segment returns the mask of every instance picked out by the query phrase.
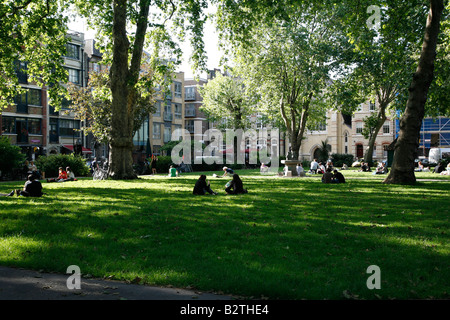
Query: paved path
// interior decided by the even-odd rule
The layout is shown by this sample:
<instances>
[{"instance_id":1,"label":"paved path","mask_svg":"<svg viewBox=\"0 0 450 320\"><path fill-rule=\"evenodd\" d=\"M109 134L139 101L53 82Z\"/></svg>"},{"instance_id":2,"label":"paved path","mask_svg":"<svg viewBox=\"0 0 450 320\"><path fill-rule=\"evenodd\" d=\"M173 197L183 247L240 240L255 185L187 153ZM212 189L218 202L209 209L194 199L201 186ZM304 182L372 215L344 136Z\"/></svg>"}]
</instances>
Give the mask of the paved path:
<instances>
[{"instance_id":1,"label":"paved path","mask_svg":"<svg viewBox=\"0 0 450 320\"><path fill-rule=\"evenodd\" d=\"M234 297L181 289L153 287L144 285L130 284L123 282L111 280L87 279L81 278L81 289L73 289L71 290L67 288L67 280L71 274L63 274L43 273L36 271L4 267L0 266L0 300L197 300L233 300Z\"/></svg>"}]
</instances>

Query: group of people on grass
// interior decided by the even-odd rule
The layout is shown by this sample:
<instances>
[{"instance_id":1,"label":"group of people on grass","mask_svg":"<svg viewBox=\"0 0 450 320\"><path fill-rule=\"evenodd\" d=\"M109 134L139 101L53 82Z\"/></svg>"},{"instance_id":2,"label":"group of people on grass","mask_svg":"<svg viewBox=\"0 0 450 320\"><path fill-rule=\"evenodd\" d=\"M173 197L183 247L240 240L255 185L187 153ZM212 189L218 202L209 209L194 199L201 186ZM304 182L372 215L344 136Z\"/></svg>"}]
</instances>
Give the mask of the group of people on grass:
<instances>
[{"instance_id":1,"label":"group of people on grass","mask_svg":"<svg viewBox=\"0 0 450 320\"><path fill-rule=\"evenodd\" d=\"M219 176L213 173L213 177L219 178L223 178L228 176L232 176L232 180L228 181L225 185L225 190L226 194L244 194L249 192L244 188L243 183L238 174L234 173L233 169L227 167L223 167L224 172L222 176ZM196 182L193 191L193 195L204 195L208 193L212 195L217 195L218 193L212 190L210 186L210 182L207 179L206 175L202 174Z\"/></svg>"},{"instance_id":2,"label":"group of people on grass","mask_svg":"<svg viewBox=\"0 0 450 320\"><path fill-rule=\"evenodd\" d=\"M27 180L25 183L23 189L19 189L13 190L7 194L0 194L0 196L11 196L18 195L16 196L35 197L41 197L43 194L42 189L43 191L42 183L38 180L40 179L40 175L33 171L27 176ZM74 174L72 170L68 166L64 171L64 167L59 167L59 174L57 178L47 178L46 181L49 182L60 182L73 181L77 181Z\"/></svg>"},{"instance_id":3,"label":"group of people on grass","mask_svg":"<svg viewBox=\"0 0 450 320\"><path fill-rule=\"evenodd\" d=\"M46 181L49 182L60 182L73 181L77 181L73 172L70 168L71 167L66 167L66 169L65 171L63 167L59 167L59 174L57 178L47 178Z\"/></svg>"},{"instance_id":4,"label":"group of people on grass","mask_svg":"<svg viewBox=\"0 0 450 320\"><path fill-rule=\"evenodd\" d=\"M41 182L39 180L40 175L33 170L28 176L23 189L12 190L9 194L0 194L0 196L12 196L39 197L43 195ZM326 167L318 163L315 158L311 165L310 173L322 173L322 183L345 183L345 177L337 169L333 169L332 163L328 160ZM225 192L228 194L244 194L249 192L244 188L243 183L238 174L235 173L233 169L227 167L223 167L223 174L220 176L213 173L213 177L220 178L231 176L232 180L228 181L225 186ZM209 194L216 195L219 194L211 189L210 183L207 179L206 175L202 174L196 182L193 191L193 195L202 195ZM57 178L46 179L47 182L54 182L77 181L73 172L70 167L66 167L65 171L63 167L59 167L59 174ZM387 173L386 162L381 162L373 174L380 174ZM169 177L178 177L178 170L171 165L169 171ZM360 171L365 172L371 171L368 163L362 162ZM446 175L450 175L450 162L440 173ZM299 176L305 171L300 163L296 168ZM261 164L261 172L266 171L267 165Z\"/></svg>"},{"instance_id":5,"label":"group of people on grass","mask_svg":"<svg viewBox=\"0 0 450 320\"><path fill-rule=\"evenodd\" d=\"M327 160L325 164L322 162L317 162L317 159L313 159L313 160L310 165L310 168L309 173L314 174L323 174L329 169L333 170L333 164L331 160Z\"/></svg>"},{"instance_id":6,"label":"group of people on grass","mask_svg":"<svg viewBox=\"0 0 450 320\"><path fill-rule=\"evenodd\" d=\"M322 182L325 183L345 183L345 178L341 172L340 172L336 169L332 170L331 168L327 168L325 172L322 176Z\"/></svg>"}]
</instances>

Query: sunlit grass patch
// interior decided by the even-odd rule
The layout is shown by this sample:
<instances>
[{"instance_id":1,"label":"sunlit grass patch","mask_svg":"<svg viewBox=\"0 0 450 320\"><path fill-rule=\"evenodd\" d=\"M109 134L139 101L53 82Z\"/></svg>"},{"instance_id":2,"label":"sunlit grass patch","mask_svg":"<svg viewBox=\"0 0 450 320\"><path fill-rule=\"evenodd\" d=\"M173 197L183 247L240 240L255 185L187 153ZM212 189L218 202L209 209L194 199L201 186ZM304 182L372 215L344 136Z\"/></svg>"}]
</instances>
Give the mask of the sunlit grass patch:
<instances>
[{"instance_id":1,"label":"sunlit grass patch","mask_svg":"<svg viewBox=\"0 0 450 320\"><path fill-rule=\"evenodd\" d=\"M383 185L379 177L355 172L349 175L348 183L340 185L325 185L320 182L320 177L288 178L261 175L257 170L239 172L250 193L237 196L225 195L224 186L228 179L213 178L211 173L206 173L212 187L219 195L194 196L191 191L200 172L170 179L165 175L147 176L131 181L94 181L85 179L67 183L43 183L46 195L36 199L11 197L0 197L0 264L5 265L62 272L70 265L78 265L85 276L105 277L156 285L196 288L256 298L264 297L290 299L343 299L345 290L365 299L386 298L449 298L449 292L443 279L448 278L450 249L448 239L450 202L448 197L450 186L448 182L421 182L414 186ZM366 288L367 268L377 264L382 270L382 289L376 291ZM20 187L22 182L0 184L0 193Z\"/></svg>"}]
</instances>

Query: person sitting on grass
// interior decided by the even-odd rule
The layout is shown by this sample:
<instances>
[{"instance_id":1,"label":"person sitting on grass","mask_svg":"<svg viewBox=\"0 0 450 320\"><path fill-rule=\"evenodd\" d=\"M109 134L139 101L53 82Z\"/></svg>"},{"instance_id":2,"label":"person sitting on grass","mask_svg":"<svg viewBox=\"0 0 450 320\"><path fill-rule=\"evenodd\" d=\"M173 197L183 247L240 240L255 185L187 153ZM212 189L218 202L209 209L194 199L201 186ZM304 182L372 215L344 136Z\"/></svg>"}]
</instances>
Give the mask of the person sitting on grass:
<instances>
[{"instance_id":1,"label":"person sitting on grass","mask_svg":"<svg viewBox=\"0 0 450 320\"><path fill-rule=\"evenodd\" d=\"M227 194L241 194L248 193L247 189L244 189L243 187L243 183L238 174L234 174L232 180L230 181L226 184L226 188L225 190Z\"/></svg>"},{"instance_id":2,"label":"person sitting on grass","mask_svg":"<svg viewBox=\"0 0 450 320\"><path fill-rule=\"evenodd\" d=\"M297 176L302 177L300 176L305 176L304 170L302 164L300 163L296 165Z\"/></svg>"},{"instance_id":3,"label":"person sitting on grass","mask_svg":"<svg viewBox=\"0 0 450 320\"><path fill-rule=\"evenodd\" d=\"M67 179L64 181L77 181L77 179L75 177L74 172L69 168L71 167L66 167Z\"/></svg>"},{"instance_id":4,"label":"person sitting on grass","mask_svg":"<svg viewBox=\"0 0 450 320\"><path fill-rule=\"evenodd\" d=\"M311 162L310 167L310 173L316 174L319 167L319 165L317 161L317 159L315 159Z\"/></svg>"},{"instance_id":5,"label":"person sitting on grass","mask_svg":"<svg viewBox=\"0 0 450 320\"><path fill-rule=\"evenodd\" d=\"M207 191L208 193L213 195L217 195L218 194L211 189L209 181L206 180L206 175L201 175L197 181L196 182L193 190L193 194L196 195L205 195Z\"/></svg>"},{"instance_id":6,"label":"person sitting on grass","mask_svg":"<svg viewBox=\"0 0 450 320\"><path fill-rule=\"evenodd\" d=\"M42 185L35 174L29 174L22 190L18 189L16 191L17 196L34 197L41 197L43 194L42 189ZM8 196L12 196L14 193L14 191L7 195Z\"/></svg>"},{"instance_id":7,"label":"person sitting on grass","mask_svg":"<svg viewBox=\"0 0 450 320\"><path fill-rule=\"evenodd\" d=\"M369 164L364 162L361 162L361 167L359 171L360 172L370 172L371 170Z\"/></svg>"},{"instance_id":8,"label":"person sitting on grass","mask_svg":"<svg viewBox=\"0 0 450 320\"><path fill-rule=\"evenodd\" d=\"M320 162L317 170L317 173L322 174L324 174L326 171L326 169L322 162Z\"/></svg>"},{"instance_id":9,"label":"person sitting on grass","mask_svg":"<svg viewBox=\"0 0 450 320\"><path fill-rule=\"evenodd\" d=\"M325 183L332 183L333 181L333 175L330 168L328 168L324 174L323 172L322 178L322 182Z\"/></svg>"},{"instance_id":10,"label":"person sitting on grass","mask_svg":"<svg viewBox=\"0 0 450 320\"><path fill-rule=\"evenodd\" d=\"M378 166L376 170L373 174L375 175L376 174L386 174L388 173L388 169L387 168L385 162L381 162L379 166Z\"/></svg>"},{"instance_id":11,"label":"person sitting on grass","mask_svg":"<svg viewBox=\"0 0 450 320\"><path fill-rule=\"evenodd\" d=\"M171 165L169 171L169 177L178 177L178 173L177 169L172 166L174 165Z\"/></svg>"},{"instance_id":12,"label":"person sitting on grass","mask_svg":"<svg viewBox=\"0 0 450 320\"><path fill-rule=\"evenodd\" d=\"M341 175L343 174L337 171L339 170L335 169L334 170L333 179L333 183L345 183L345 179L343 175Z\"/></svg>"},{"instance_id":13,"label":"person sitting on grass","mask_svg":"<svg viewBox=\"0 0 450 320\"><path fill-rule=\"evenodd\" d=\"M417 172L422 172L424 170L424 166L421 161L418 162L418 167L413 171Z\"/></svg>"},{"instance_id":14,"label":"person sitting on grass","mask_svg":"<svg viewBox=\"0 0 450 320\"><path fill-rule=\"evenodd\" d=\"M450 162L449 162L446 168L447 169L442 171L441 170L440 175L450 175Z\"/></svg>"}]
</instances>

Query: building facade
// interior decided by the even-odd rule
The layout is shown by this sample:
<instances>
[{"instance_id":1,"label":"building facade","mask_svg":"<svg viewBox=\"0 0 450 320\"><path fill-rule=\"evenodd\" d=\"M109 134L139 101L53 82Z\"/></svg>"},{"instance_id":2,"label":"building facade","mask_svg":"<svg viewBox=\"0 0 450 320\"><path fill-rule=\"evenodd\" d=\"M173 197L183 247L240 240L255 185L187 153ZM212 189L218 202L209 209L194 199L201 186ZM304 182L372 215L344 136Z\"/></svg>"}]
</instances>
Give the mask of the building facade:
<instances>
[{"instance_id":1,"label":"building facade","mask_svg":"<svg viewBox=\"0 0 450 320\"><path fill-rule=\"evenodd\" d=\"M89 155L92 151L85 147L85 137L81 129L81 121L75 118L73 113L69 109L70 102L64 100L60 110L56 111L54 107L50 105L48 107L48 126L46 133L48 138L47 149L47 154L56 154L60 153L67 154L74 152L78 146L83 147L82 151L85 156ZM68 73L68 81L80 87L86 87L88 74L87 69L86 57L84 49L84 34L69 30L68 35L70 39L67 45L67 53L64 59L64 66Z\"/></svg>"},{"instance_id":2,"label":"building facade","mask_svg":"<svg viewBox=\"0 0 450 320\"><path fill-rule=\"evenodd\" d=\"M369 142L363 135L362 132L364 125L364 118L377 111L377 105L373 102L368 102L361 104L360 108L351 116L345 115L337 111L328 110L326 123L318 127L317 130L307 132L302 143L299 154L300 159L309 161L315 158L318 159L319 150L325 140L327 142L330 155L333 153L344 154L352 154L356 160L363 158ZM386 120L378 135L374 147L373 156L373 160L382 161L387 160L387 152L386 148L395 138L395 122L392 115ZM289 150L289 140L287 136L285 139L281 139L281 156L285 156Z\"/></svg>"},{"instance_id":3,"label":"building facade","mask_svg":"<svg viewBox=\"0 0 450 320\"><path fill-rule=\"evenodd\" d=\"M68 153L73 152L75 145L83 145L82 136L80 129L80 121L74 119L68 108L68 101L64 102L59 112L48 103L48 97L46 88L37 86L28 79L26 62L17 62L17 73L20 86L27 91L15 97L14 104L5 109L0 115L0 120L2 129L1 133L9 138L12 144L20 147L29 160L34 160L37 156L56 153ZM69 41L67 45L67 53L64 59L64 66L68 72L68 80L80 86L85 86L85 79L86 73L84 55L84 34L72 31L68 32ZM84 153L91 153L85 147Z\"/></svg>"},{"instance_id":4,"label":"building facade","mask_svg":"<svg viewBox=\"0 0 450 320\"><path fill-rule=\"evenodd\" d=\"M159 95L156 100L155 106L156 110L153 114L149 115L149 118L135 135L135 146L139 146L140 154L141 159L145 153L146 158L151 155L162 155L161 147L172 140L172 134L178 129L184 129L185 115L185 103L184 99L185 91L185 85L184 72L179 72L174 75L174 79L170 86L169 91L165 96Z\"/></svg>"}]
</instances>

